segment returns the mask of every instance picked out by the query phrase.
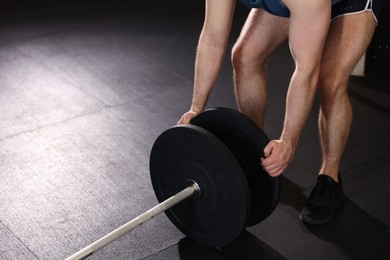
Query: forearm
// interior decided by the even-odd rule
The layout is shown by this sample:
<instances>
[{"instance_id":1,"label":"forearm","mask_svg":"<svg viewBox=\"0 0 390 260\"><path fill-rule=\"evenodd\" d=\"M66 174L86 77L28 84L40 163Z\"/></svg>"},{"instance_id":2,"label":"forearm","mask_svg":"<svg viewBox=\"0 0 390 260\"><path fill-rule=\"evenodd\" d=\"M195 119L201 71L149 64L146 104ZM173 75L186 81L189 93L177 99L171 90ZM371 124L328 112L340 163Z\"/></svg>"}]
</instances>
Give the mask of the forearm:
<instances>
[{"instance_id":1,"label":"forearm","mask_svg":"<svg viewBox=\"0 0 390 260\"><path fill-rule=\"evenodd\" d=\"M291 79L286 101L286 107L283 131L280 139L289 143L294 147L297 145L300 135L309 115L311 111L315 95L318 78L319 66L318 66L308 71L301 71L297 67Z\"/></svg>"},{"instance_id":2,"label":"forearm","mask_svg":"<svg viewBox=\"0 0 390 260\"><path fill-rule=\"evenodd\" d=\"M226 49L226 44L218 45L207 39L208 37L202 34L199 41L197 49L196 60L195 59L194 84L193 97L192 101L191 110L198 112L203 111L204 108L208 100L208 98L217 79L221 68L225 53Z\"/></svg>"}]
</instances>

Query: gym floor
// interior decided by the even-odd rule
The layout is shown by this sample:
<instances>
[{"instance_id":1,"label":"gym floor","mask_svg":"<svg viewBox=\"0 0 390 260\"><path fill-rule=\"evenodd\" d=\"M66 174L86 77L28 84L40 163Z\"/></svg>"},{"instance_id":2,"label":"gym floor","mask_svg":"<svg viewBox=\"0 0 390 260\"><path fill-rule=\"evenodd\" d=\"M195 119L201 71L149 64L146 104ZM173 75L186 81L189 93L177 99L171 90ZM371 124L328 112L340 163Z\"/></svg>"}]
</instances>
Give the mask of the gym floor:
<instances>
[{"instance_id":1,"label":"gym floor","mask_svg":"<svg viewBox=\"0 0 390 260\"><path fill-rule=\"evenodd\" d=\"M0 259L63 259L157 204L149 178L149 155L153 142L161 132L173 125L189 107L192 93L194 54L203 19L203 1L186 1L185 6L177 1L135 4L129 8L119 1L82 2L68 1L54 4L50 1L4 1L0 8L0 223ZM341 169L347 199L334 221L322 227L306 226L299 221L299 213L315 181L320 162L320 152L316 125L318 106L318 99L305 128L294 160L283 176L283 188L280 201L274 212L264 221L245 230L235 243L220 249L203 247L186 239L163 213L90 257L90 259L384 259L390 259L390 165L389 161L390 129L390 93L382 81L353 76L349 85L354 113L354 121ZM270 138L277 138L282 128L286 90L293 66L287 45L283 45L269 60L270 96L265 131ZM236 108L233 94L230 63L228 54L219 79L207 107L225 107ZM248 10L239 4L229 46L232 46Z\"/></svg>"}]
</instances>

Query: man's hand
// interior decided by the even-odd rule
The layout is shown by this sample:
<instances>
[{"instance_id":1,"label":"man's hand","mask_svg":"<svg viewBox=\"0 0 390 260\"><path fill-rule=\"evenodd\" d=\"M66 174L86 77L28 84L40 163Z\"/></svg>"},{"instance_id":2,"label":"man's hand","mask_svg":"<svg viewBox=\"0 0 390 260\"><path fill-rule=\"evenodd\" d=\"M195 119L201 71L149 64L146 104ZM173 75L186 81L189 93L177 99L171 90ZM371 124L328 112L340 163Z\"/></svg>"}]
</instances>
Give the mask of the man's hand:
<instances>
[{"instance_id":1,"label":"man's hand","mask_svg":"<svg viewBox=\"0 0 390 260\"><path fill-rule=\"evenodd\" d=\"M191 119L200 113L192 110L191 110L187 112L180 118L180 120L176 123L179 124L190 124Z\"/></svg>"},{"instance_id":2,"label":"man's hand","mask_svg":"<svg viewBox=\"0 0 390 260\"><path fill-rule=\"evenodd\" d=\"M283 173L283 172L291 161L294 155L295 147L287 142L282 140L271 140L264 149L265 158L260 158L263 169L271 176L274 177L278 176Z\"/></svg>"}]
</instances>

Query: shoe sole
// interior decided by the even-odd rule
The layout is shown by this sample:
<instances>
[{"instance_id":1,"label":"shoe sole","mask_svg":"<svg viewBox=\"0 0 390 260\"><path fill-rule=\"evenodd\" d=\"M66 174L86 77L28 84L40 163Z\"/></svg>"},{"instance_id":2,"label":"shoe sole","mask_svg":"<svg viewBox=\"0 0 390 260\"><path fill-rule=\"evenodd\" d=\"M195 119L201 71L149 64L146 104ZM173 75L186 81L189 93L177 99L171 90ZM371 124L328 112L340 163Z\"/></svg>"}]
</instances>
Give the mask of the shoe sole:
<instances>
[{"instance_id":1,"label":"shoe sole","mask_svg":"<svg viewBox=\"0 0 390 260\"><path fill-rule=\"evenodd\" d=\"M319 226L322 225L329 223L336 215L336 214L343 203L344 199L343 199L339 205L336 208L333 214L331 214L328 218L324 219L326 220L314 221L310 219L306 219L302 216L302 212L299 216L300 220L305 223L308 224Z\"/></svg>"}]
</instances>

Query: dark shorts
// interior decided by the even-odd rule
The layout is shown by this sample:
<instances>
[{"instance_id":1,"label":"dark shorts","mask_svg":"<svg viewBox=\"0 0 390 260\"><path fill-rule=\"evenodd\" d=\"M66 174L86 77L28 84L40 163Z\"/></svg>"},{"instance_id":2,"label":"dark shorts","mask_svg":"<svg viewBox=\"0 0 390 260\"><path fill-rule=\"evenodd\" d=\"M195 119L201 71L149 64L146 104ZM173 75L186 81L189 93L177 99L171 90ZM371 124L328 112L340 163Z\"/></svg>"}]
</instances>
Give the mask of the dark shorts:
<instances>
[{"instance_id":1,"label":"dark shorts","mask_svg":"<svg viewBox=\"0 0 390 260\"><path fill-rule=\"evenodd\" d=\"M366 11L371 11L373 14L375 19L378 21L380 11L385 1L389 1L387 0L342 0L341 2L332 6L332 19L345 15L349 15Z\"/></svg>"}]
</instances>

